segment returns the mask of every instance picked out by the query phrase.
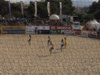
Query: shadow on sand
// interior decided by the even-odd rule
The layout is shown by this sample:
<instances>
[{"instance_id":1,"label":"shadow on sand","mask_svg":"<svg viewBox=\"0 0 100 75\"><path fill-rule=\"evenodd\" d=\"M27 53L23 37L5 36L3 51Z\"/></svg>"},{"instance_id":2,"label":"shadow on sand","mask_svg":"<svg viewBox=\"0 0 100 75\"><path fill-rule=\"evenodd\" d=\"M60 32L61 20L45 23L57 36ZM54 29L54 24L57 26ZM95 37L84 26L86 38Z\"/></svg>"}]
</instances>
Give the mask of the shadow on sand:
<instances>
[{"instance_id":1,"label":"shadow on sand","mask_svg":"<svg viewBox=\"0 0 100 75\"><path fill-rule=\"evenodd\" d=\"M54 54L61 53L59 52L52 52L52 54L50 55L51 54L45 55L36 55L40 58L47 58L48 57L53 55Z\"/></svg>"},{"instance_id":2,"label":"shadow on sand","mask_svg":"<svg viewBox=\"0 0 100 75\"><path fill-rule=\"evenodd\" d=\"M39 58L45 58L51 55L38 55Z\"/></svg>"}]
</instances>

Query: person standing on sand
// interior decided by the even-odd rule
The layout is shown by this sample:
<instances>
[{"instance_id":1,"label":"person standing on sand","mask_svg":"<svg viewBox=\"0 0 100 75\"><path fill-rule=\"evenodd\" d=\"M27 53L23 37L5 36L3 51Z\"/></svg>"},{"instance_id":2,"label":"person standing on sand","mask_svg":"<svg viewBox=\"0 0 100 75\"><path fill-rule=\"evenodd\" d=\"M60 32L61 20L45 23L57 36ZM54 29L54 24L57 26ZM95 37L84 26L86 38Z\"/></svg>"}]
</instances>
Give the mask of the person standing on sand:
<instances>
[{"instance_id":1,"label":"person standing on sand","mask_svg":"<svg viewBox=\"0 0 100 75\"><path fill-rule=\"evenodd\" d=\"M64 41L65 39L64 43L65 49L68 43L68 41L66 39L68 38L64 37Z\"/></svg>"},{"instance_id":2,"label":"person standing on sand","mask_svg":"<svg viewBox=\"0 0 100 75\"><path fill-rule=\"evenodd\" d=\"M31 35L29 33L29 40L28 41L30 46L31 44Z\"/></svg>"},{"instance_id":3,"label":"person standing on sand","mask_svg":"<svg viewBox=\"0 0 100 75\"><path fill-rule=\"evenodd\" d=\"M51 43L51 39L49 35L48 38L48 47Z\"/></svg>"},{"instance_id":4,"label":"person standing on sand","mask_svg":"<svg viewBox=\"0 0 100 75\"><path fill-rule=\"evenodd\" d=\"M50 46L51 46L49 50L51 56L52 53L52 50L54 50L54 44L53 46L52 42L50 42Z\"/></svg>"},{"instance_id":5,"label":"person standing on sand","mask_svg":"<svg viewBox=\"0 0 100 75\"><path fill-rule=\"evenodd\" d=\"M64 42L62 38L61 43L61 52L63 47L64 47Z\"/></svg>"}]
</instances>

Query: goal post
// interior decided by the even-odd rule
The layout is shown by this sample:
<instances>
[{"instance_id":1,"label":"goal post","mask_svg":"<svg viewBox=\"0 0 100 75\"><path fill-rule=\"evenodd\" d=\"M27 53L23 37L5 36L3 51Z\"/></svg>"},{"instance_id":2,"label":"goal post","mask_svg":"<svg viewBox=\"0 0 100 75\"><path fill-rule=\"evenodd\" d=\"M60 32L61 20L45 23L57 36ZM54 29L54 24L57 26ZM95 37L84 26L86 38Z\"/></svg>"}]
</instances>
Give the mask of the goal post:
<instances>
[{"instance_id":1,"label":"goal post","mask_svg":"<svg viewBox=\"0 0 100 75\"><path fill-rule=\"evenodd\" d=\"M0 26L1 35L2 34L27 34L27 26Z\"/></svg>"}]
</instances>

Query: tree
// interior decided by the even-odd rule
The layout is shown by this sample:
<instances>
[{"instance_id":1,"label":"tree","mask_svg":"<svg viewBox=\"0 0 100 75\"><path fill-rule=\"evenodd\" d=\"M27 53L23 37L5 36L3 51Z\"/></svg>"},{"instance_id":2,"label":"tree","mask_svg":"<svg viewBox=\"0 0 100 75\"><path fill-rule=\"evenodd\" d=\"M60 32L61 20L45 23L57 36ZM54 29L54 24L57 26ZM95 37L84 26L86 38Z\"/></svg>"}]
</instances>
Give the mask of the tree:
<instances>
[{"instance_id":1,"label":"tree","mask_svg":"<svg viewBox=\"0 0 100 75\"><path fill-rule=\"evenodd\" d=\"M89 8L89 12L87 13L93 13L98 10L100 10L100 2L94 2Z\"/></svg>"},{"instance_id":2,"label":"tree","mask_svg":"<svg viewBox=\"0 0 100 75\"><path fill-rule=\"evenodd\" d=\"M60 12L60 7L59 2L62 2L63 10L62 8L62 13L65 15L72 15L74 11L74 6L73 8L71 0L47 0L44 2L38 2L37 6L38 10L38 17L43 18L48 18L47 6L47 2L51 2L50 3L51 14L58 14L59 16ZM16 17L22 17L21 12L21 10L20 3L11 3L11 4L12 18L13 16ZM0 15L8 17L9 13L8 2L7 2L4 0L0 0ZM34 10L35 12L34 7L34 3L32 2L31 1L29 5L27 9L26 7L24 10L24 17L29 18L34 18Z\"/></svg>"},{"instance_id":3,"label":"tree","mask_svg":"<svg viewBox=\"0 0 100 75\"><path fill-rule=\"evenodd\" d=\"M72 1L70 0L46 0L46 2L44 3L50 2L51 6L51 14L59 14L60 10L59 12L59 2L62 2L63 9L62 10L63 14L66 15L72 15L74 11L74 7L72 5Z\"/></svg>"},{"instance_id":4,"label":"tree","mask_svg":"<svg viewBox=\"0 0 100 75\"><path fill-rule=\"evenodd\" d=\"M38 6L38 17L43 18L47 18L48 17L47 8L46 9L47 4L45 3L39 2L37 6Z\"/></svg>"},{"instance_id":5,"label":"tree","mask_svg":"<svg viewBox=\"0 0 100 75\"><path fill-rule=\"evenodd\" d=\"M94 16L96 19L100 19L100 10L97 10L94 14Z\"/></svg>"},{"instance_id":6,"label":"tree","mask_svg":"<svg viewBox=\"0 0 100 75\"><path fill-rule=\"evenodd\" d=\"M87 14L87 16L86 14L84 18L85 22L87 22L94 19L94 16L91 14Z\"/></svg>"},{"instance_id":7,"label":"tree","mask_svg":"<svg viewBox=\"0 0 100 75\"><path fill-rule=\"evenodd\" d=\"M12 3L11 6L12 12L12 16L17 17L21 17L21 10L20 3Z\"/></svg>"},{"instance_id":8,"label":"tree","mask_svg":"<svg viewBox=\"0 0 100 75\"><path fill-rule=\"evenodd\" d=\"M79 18L80 22L84 24L85 23L88 21L95 19L93 18L95 17L91 14L79 13L81 14L77 14L77 15Z\"/></svg>"},{"instance_id":9,"label":"tree","mask_svg":"<svg viewBox=\"0 0 100 75\"><path fill-rule=\"evenodd\" d=\"M98 2L94 2L89 8L89 10L88 14L93 14L94 16L94 18L99 19L100 19L100 14L99 16L100 12L100 0Z\"/></svg>"},{"instance_id":10,"label":"tree","mask_svg":"<svg viewBox=\"0 0 100 75\"><path fill-rule=\"evenodd\" d=\"M0 15L4 16L8 14L9 13L8 10L8 2L3 0L0 0Z\"/></svg>"},{"instance_id":11,"label":"tree","mask_svg":"<svg viewBox=\"0 0 100 75\"><path fill-rule=\"evenodd\" d=\"M74 8L73 6L72 8L72 4L71 0L47 0L44 2L38 2L37 5L38 13L38 17L43 18L48 18L47 6L47 2L50 2L50 6L51 14L58 14L59 16L60 11L59 2L62 2L63 6L63 10L62 10L64 15L69 15L73 14ZM33 18L34 16L34 3L32 2L30 2L30 4L28 8L28 11L31 17Z\"/></svg>"},{"instance_id":12,"label":"tree","mask_svg":"<svg viewBox=\"0 0 100 75\"><path fill-rule=\"evenodd\" d=\"M27 12L32 19L34 16L34 9L35 11L34 7L34 3L32 2L30 2L30 4L27 9L28 12Z\"/></svg>"}]
</instances>

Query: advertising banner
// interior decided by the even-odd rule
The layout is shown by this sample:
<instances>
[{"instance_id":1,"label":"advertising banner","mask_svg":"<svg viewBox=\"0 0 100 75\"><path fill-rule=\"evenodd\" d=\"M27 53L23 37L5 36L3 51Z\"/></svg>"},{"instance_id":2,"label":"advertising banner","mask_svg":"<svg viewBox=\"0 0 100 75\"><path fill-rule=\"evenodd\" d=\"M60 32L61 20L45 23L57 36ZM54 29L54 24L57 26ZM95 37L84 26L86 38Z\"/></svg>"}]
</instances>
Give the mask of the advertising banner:
<instances>
[{"instance_id":1,"label":"advertising banner","mask_svg":"<svg viewBox=\"0 0 100 75\"><path fill-rule=\"evenodd\" d=\"M76 30L80 30L80 23L79 22L75 22L73 25L73 29Z\"/></svg>"},{"instance_id":2,"label":"advertising banner","mask_svg":"<svg viewBox=\"0 0 100 75\"><path fill-rule=\"evenodd\" d=\"M70 26L50 26L50 30L72 30L72 27Z\"/></svg>"},{"instance_id":3,"label":"advertising banner","mask_svg":"<svg viewBox=\"0 0 100 75\"><path fill-rule=\"evenodd\" d=\"M27 34L35 34L35 26L27 26Z\"/></svg>"},{"instance_id":4,"label":"advertising banner","mask_svg":"<svg viewBox=\"0 0 100 75\"><path fill-rule=\"evenodd\" d=\"M26 32L26 26L2 26L1 29L2 34L3 33L10 34L25 34Z\"/></svg>"},{"instance_id":5,"label":"advertising banner","mask_svg":"<svg viewBox=\"0 0 100 75\"><path fill-rule=\"evenodd\" d=\"M27 26L27 33L30 34L35 34L36 30L37 32L41 30L42 30L46 31L44 30L50 30L50 27L48 26Z\"/></svg>"},{"instance_id":6,"label":"advertising banner","mask_svg":"<svg viewBox=\"0 0 100 75\"><path fill-rule=\"evenodd\" d=\"M90 31L88 35L88 36L92 38L96 38L97 36L97 32L95 31Z\"/></svg>"},{"instance_id":7,"label":"advertising banner","mask_svg":"<svg viewBox=\"0 0 100 75\"><path fill-rule=\"evenodd\" d=\"M72 26L50 26L50 29L52 33L59 33L56 31L60 31L60 34L72 34L73 32Z\"/></svg>"},{"instance_id":8,"label":"advertising banner","mask_svg":"<svg viewBox=\"0 0 100 75\"><path fill-rule=\"evenodd\" d=\"M71 30L61 30L61 34L62 33L70 35L73 34L73 31Z\"/></svg>"},{"instance_id":9,"label":"advertising banner","mask_svg":"<svg viewBox=\"0 0 100 75\"><path fill-rule=\"evenodd\" d=\"M62 2L59 2L60 8L60 19L62 23Z\"/></svg>"},{"instance_id":10,"label":"advertising banner","mask_svg":"<svg viewBox=\"0 0 100 75\"><path fill-rule=\"evenodd\" d=\"M56 30L56 26L50 26L50 30Z\"/></svg>"},{"instance_id":11,"label":"advertising banner","mask_svg":"<svg viewBox=\"0 0 100 75\"><path fill-rule=\"evenodd\" d=\"M53 34L61 34L61 30L50 30L50 33Z\"/></svg>"},{"instance_id":12,"label":"advertising banner","mask_svg":"<svg viewBox=\"0 0 100 75\"><path fill-rule=\"evenodd\" d=\"M23 1L19 2L21 3L21 13L23 17L24 14L24 5Z\"/></svg>"},{"instance_id":13,"label":"advertising banner","mask_svg":"<svg viewBox=\"0 0 100 75\"><path fill-rule=\"evenodd\" d=\"M37 2L35 0L34 4L35 8L35 11L34 16L37 17Z\"/></svg>"},{"instance_id":14,"label":"advertising banner","mask_svg":"<svg viewBox=\"0 0 100 75\"><path fill-rule=\"evenodd\" d=\"M9 7L8 5L9 9L9 10L10 18L12 14L11 9L11 4L9 0L8 3Z\"/></svg>"},{"instance_id":15,"label":"advertising banner","mask_svg":"<svg viewBox=\"0 0 100 75\"><path fill-rule=\"evenodd\" d=\"M37 26L38 28L38 30L50 30L50 27L48 26Z\"/></svg>"},{"instance_id":16,"label":"advertising banner","mask_svg":"<svg viewBox=\"0 0 100 75\"><path fill-rule=\"evenodd\" d=\"M48 2L47 5L48 16L50 16L50 2Z\"/></svg>"},{"instance_id":17,"label":"advertising banner","mask_svg":"<svg viewBox=\"0 0 100 75\"><path fill-rule=\"evenodd\" d=\"M88 37L88 33L89 35L88 31L82 31L81 34L82 37Z\"/></svg>"},{"instance_id":18,"label":"advertising banner","mask_svg":"<svg viewBox=\"0 0 100 75\"><path fill-rule=\"evenodd\" d=\"M74 25L73 28L75 30L80 30L80 25Z\"/></svg>"},{"instance_id":19,"label":"advertising banner","mask_svg":"<svg viewBox=\"0 0 100 75\"><path fill-rule=\"evenodd\" d=\"M81 30L76 30L75 32L74 30L74 35L81 35Z\"/></svg>"},{"instance_id":20,"label":"advertising banner","mask_svg":"<svg viewBox=\"0 0 100 75\"><path fill-rule=\"evenodd\" d=\"M72 30L72 27L70 26L57 26L56 29L59 30Z\"/></svg>"}]
</instances>

